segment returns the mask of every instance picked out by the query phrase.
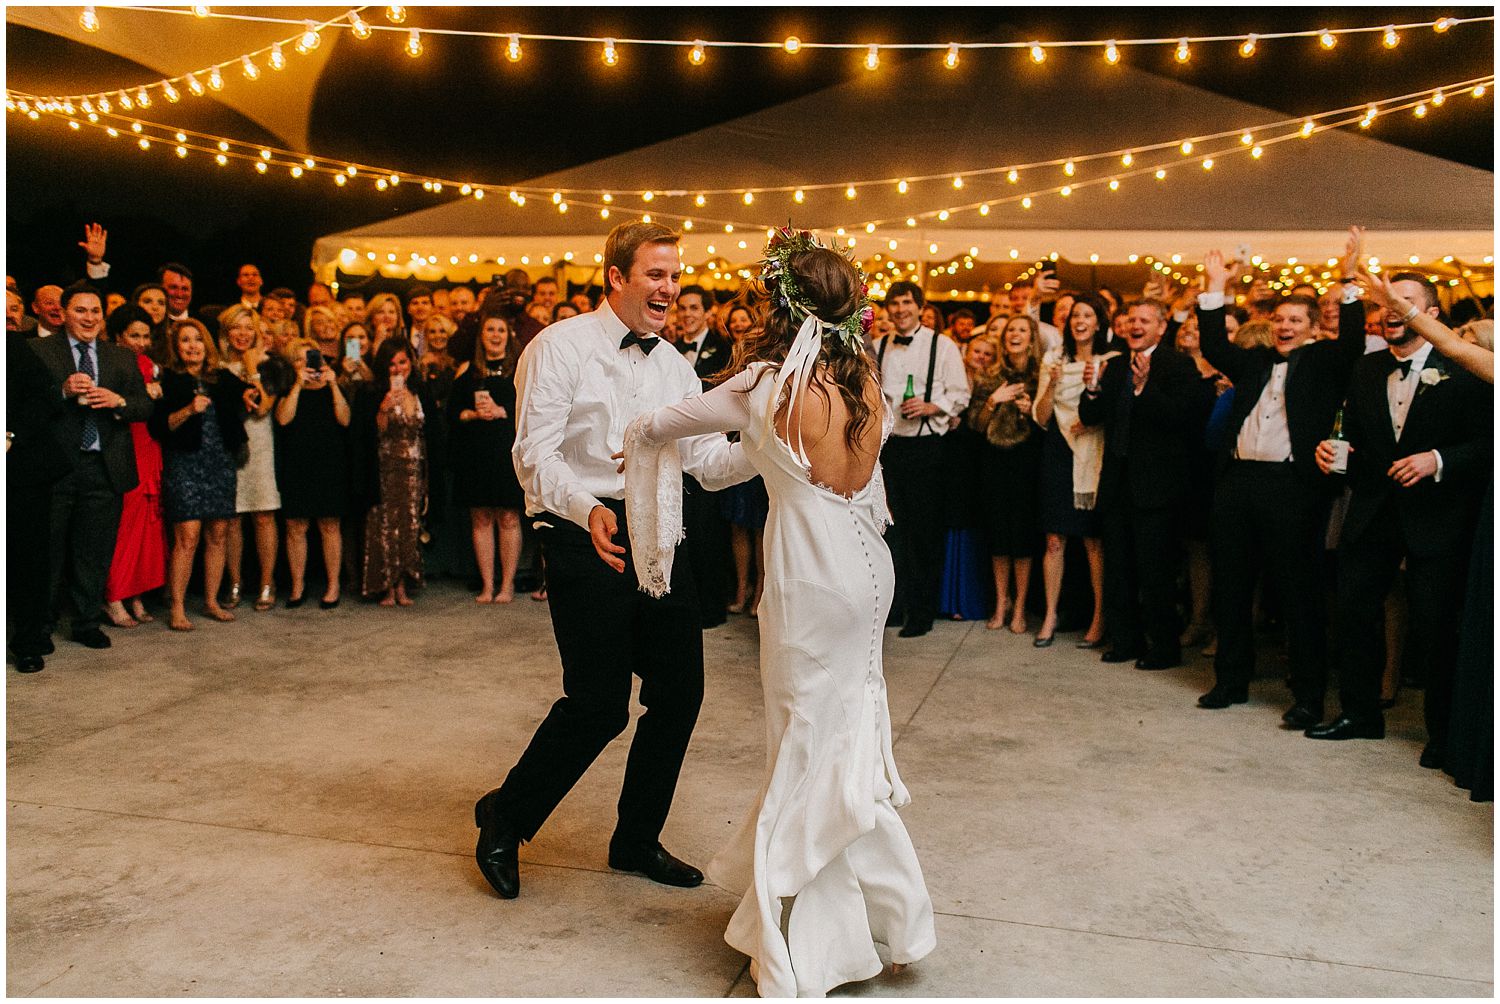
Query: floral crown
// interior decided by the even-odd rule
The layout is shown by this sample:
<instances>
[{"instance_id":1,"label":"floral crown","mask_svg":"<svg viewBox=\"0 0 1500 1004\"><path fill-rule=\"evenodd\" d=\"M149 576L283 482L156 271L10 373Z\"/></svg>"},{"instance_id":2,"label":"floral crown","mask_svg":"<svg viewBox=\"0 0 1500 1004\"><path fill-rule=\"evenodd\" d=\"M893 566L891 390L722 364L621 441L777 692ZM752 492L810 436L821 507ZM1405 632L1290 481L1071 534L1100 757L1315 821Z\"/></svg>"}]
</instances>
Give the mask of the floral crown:
<instances>
[{"instance_id":1,"label":"floral crown","mask_svg":"<svg viewBox=\"0 0 1500 1004\"><path fill-rule=\"evenodd\" d=\"M835 325L818 318L824 334L834 333L851 352L859 349L874 320L874 312L868 296L868 287L863 274L842 249L830 249L808 231L794 231L789 226L776 229L766 245L760 279L769 287L774 280L776 297L780 306L789 310L795 317L815 317L814 309L798 286L789 266L791 257L799 253L816 249L834 250L853 265L860 279L860 292L854 308L848 317Z\"/></svg>"}]
</instances>

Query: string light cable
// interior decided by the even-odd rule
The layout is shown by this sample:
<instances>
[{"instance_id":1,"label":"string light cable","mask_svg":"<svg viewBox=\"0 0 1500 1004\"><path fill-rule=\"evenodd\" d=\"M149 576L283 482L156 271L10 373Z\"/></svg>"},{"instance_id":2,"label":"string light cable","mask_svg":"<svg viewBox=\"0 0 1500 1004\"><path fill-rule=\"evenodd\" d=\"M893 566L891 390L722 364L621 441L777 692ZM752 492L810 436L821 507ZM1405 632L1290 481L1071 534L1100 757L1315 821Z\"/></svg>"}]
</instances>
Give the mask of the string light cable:
<instances>
[{"instance_id":1,"label":"string light cable","mask_svg":"<svg viewBox=\"0 0 1500 1004\"><path fill-rule=\"evenodd\" d=\"M415 28L406 24L406 7L386 6L386 24L367 22L361 15L372 8L366 5L320 22L199 7L181 8L103 4L86 7L80 21L89 32L103 30L96 11L104 10L175 15L301 27L298 33L265 47L174 77L82 94L42 96L44 101L79 102L157 89L167 96L194 79L229 69L268 54L276 70L284 64L281 47L312 41L298 51L316 47L317 34L323 30L350 31L357 39L368 39L376 32L397 33L408 38L407 50L414 57L421 55L420 36L472 38L505 42L507 59L519 63L523 51L522 42L574 43L600 47L607 65L617 65L619 49L628 46L674 47L685 51L692 65L702 65L710 49L772 49L794 54L806 50L857 51L865 53L865 65L872 70L879 66L879 52L937 52L943 55L943 65L952 70L960 64L960 53L990 50L1025 50L1033 62L1042 63L1050 50L1099 48L1106 62L1115 66L1120 60L1120 48L1172 46L1180 63L1195 44L1235 43L1243 56L1253 55L1259 42L1316 38L1324 51L1334 48L1341 37L1380 33L1387 48L1397 47L1401 32L1427 28L1442 34L1458 26L1494 22L1494 15L1459 18L1445 16L1432 21L1258 33L1071 40L898 42L878 45L867 42L822 42L790 37L782 41L637 38L519 32L462 28Z\"/></svg>"},{"instance_id":2,"label":"string light cable","mask_svg":"<svg viewBox=\"0 0 1500 1004\"><path fill-rule=\"evenodd\" d=\"M249 161L344 177L341 187L362 177L379 187L382 178L388 187L407 181L434 193L454 193L483 199L485 191L508 190L512 201L531 199L597 210L604 214L633 211L616 200L627 197L638 198L645 206L634 211L653 212L664 218L746 226L739 218L708 218L701 213L669 211L657 203L658 198L693 197L695 209L705 209L708 196L734 194L740 206L756 205L754 195L792 192L794 202L801 202L807 192L843 189L846 194L864 188L894 185L904 194L914 183L940 181L958 190L965 184L1003 177L1009 184L1019 183L1022 173L1061 167L1065 178L1039 189L910 215L905 219L927 219L1032 199L1067 188L1071 191L1166 169L1159 164L1135 165L1166 149L1211 160L1205 146L1233 137L1237 145L1211 154L1216 158L1243 151L1258 159L1267 146L1294 136L1309 135L1355 123L1367 128L1380 116L1410 107L1419 117L1448 97L1468 93L1479 99L1493 86L1493 75L1326 111L1210 133L1098 152L961 172L813 184L696 190L666 188L631 191L504 185L405 172L386 167L336 159L175 127L110 110L90 109L83 118L55 108L46 98L7 89L6 108L35 120L45 113L81 125L96 126L118 137L120 129L100 122L118 123L148 141L173 141L191 152L204 152L230 160ZM1115 160L1125 170L1090 180L1076 178L1080 166ZM1283 138L1258 141L1254 138L1295 126L1298 131ZM864 221L859 226L882 226L891 220ZM1359 117L1351 122L1328 123L1357 113Z\"/></svg>"}]
</instances>

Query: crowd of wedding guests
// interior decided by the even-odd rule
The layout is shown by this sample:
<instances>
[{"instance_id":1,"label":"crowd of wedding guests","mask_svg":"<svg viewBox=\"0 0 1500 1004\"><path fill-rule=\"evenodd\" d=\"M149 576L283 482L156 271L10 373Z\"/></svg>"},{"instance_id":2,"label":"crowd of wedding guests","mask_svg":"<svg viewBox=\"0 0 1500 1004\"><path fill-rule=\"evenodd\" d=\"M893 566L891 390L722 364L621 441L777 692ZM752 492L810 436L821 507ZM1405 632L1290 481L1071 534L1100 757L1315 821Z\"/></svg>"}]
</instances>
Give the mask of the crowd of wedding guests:
<instances>
[{"instance_id":1,"label":"crowd of wedding guests","mask_svg":"<svg viewBox=\"0 0 1500 1004\"><path fill-rule=\"evenodd\" d=\"M1067 631L1106 662L1167 670L1195 652L1212 657L1217 682L1197 703L1213 710L1247 702L1260 642L1281 642L1284 668L1261 645L1260 674L1285 676L1292 698L1283 721L1317 739L1379 738L1402 685L1423 687L1428 740L1421 765L1446 768L1478 799L1491 797L1490 726L1491 321L1445 327L1436 288L1420 273L1369 274L1356 229L1343 253L1342 282L1281 292L1210 251L1196 288L1175 290L1159 275L1132 298L1107 288L1063 290L1051 264L992 302L942 309L908 281L887 288L867 345L895 416L882 456L898 585L890 622L904 638L925 635L939 618L976 619L1049 648ZM409 606L425 578L444 573L471 581L479 604L511 603L521 586L546 599L511 460L518 354L545 325L595 306L592 297L516 271L485 287L411 285L403 293L264 288L254 263L237 272L238 302L197 305L191 268L171 262L127 294L109 286L103 229L85 232L88 280L34 290L29 305L8 281L8 519L12 648L19 671L42 669L63 599L72 603L71 639L107 648L104 621L126 629L154 619L147 602L161 595L169 628L190 631L189 584L201 580L202 615L227 622L245 608L338 607L347 588L383 606ZM686 478L684 554L697 575L704 628L759 608L758 554L769 502L759 481L711 493ZM693 285L682 287L664 332L708 387L732 367L735 346L760 323L747 298L721 299ZM1330 666L1340 687L1339 715L1324 715ZM1459 311L1487 315L1488 304L1469 300Z\"/></svg>"}]
</instances>

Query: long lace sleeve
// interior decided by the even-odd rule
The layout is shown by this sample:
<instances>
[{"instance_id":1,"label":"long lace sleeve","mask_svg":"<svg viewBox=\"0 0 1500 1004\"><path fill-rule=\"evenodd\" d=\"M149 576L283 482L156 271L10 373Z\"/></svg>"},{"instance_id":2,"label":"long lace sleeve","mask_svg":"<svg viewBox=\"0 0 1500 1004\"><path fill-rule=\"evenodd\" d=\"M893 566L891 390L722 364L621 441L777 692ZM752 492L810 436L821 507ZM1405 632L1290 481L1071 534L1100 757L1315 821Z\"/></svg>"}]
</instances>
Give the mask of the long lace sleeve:
<instances>
[{"instance_id":1,"label":"long lace sleeve","mask_svg":"<svg viewBox=\"0 0 1500 1004\"><path fill-rule=\"evenodd\" d=\"M644 433L655 442L663 443L674 439L743 430L750 422L749 396L747 392L754 379L754 371L747 369L714 389L691 396L676 404L660 408L651 413Z\"/></svg>"}]
</instances>

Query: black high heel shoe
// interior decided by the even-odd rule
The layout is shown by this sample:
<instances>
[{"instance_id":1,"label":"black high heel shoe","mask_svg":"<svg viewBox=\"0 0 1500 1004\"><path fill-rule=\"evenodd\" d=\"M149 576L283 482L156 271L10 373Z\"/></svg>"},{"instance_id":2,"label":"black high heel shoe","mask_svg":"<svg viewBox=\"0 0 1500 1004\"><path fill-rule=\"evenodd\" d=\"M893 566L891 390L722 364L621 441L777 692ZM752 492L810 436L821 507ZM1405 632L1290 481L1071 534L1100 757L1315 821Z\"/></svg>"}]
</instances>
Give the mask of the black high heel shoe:
<instances>
[{"instance_id":1,"label":"black high heel shoe","mask_svg":"<svg viewBox=\"0 0 1500 1004\"><path fill-rule=\"evenodd\" d=\"M296 609L304 604L306 597L304 596L294 598L289 596L286 600L284 605L286 609Z\"/></svg>"},{"instance_id":2,"label":"black high heel shoe","mask_svg":"<svg viewBox=\"0 0 1500 1004\"><path fill-rule=\"evenodd\" d=\"M338 607L341 599L341 597L337 597L332 600L320 599L319 604L321 610L330 610Z\"/></svg>"}]
</instances>

